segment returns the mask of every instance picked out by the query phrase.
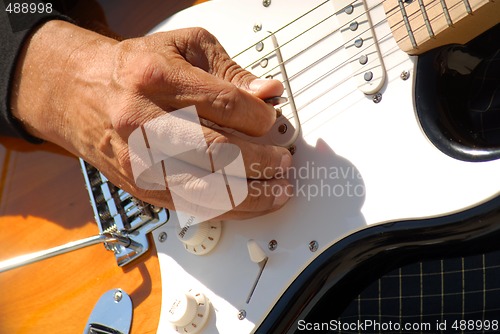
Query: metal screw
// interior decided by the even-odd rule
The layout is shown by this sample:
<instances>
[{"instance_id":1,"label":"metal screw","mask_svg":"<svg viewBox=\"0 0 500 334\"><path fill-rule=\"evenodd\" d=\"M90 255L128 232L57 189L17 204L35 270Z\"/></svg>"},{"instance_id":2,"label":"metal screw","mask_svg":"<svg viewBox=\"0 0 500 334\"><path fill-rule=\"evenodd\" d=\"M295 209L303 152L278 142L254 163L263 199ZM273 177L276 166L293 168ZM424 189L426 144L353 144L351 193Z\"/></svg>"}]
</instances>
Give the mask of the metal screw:
<instances>
[{"instance_id":1,"label":"metal screw","mask_svg":"<svg viewBox=\"0 0 500 334\"><path fill-rule=\"evenodd\" d=\"M405 70L400 74L400 78L403 80L408 80L410 76L410 72L406 70Z\"/></svg>"},{"instance_id":2,"label":"metal screw","mask_svg":"<svg viewBox=\"0 0 500 334\"><path fill-rule=\"evenodd\" d=\"M288 149L291 154L294 155L296 151L296 147L297 146L293 145L288 148Z\"/></svg>"},{"instance_id":3,"label":"metal screw","mask_svg":"<svg viewBox=\"0 0 500 334\"><path fill-rule=\"evenodd\" d=\"M319 246L318 242L313 240L309 244L309 250L312 252L316 252L318 250Z\"/></svg>"},{"instance_id":4,"label":"metal screw","mask_svg":"<svg viewBox=\"0 0 500 334\"><path fill-rule=\"evenodd\" d=\"M167 233L165 232L161 232L158 237L158 240L163 243L164 242L167 240Z\"/></svg>"},{"instance_id":5,"label":"metal screw","mask_svg":"<svg viewBox=\"0 0 500 334\"><path fill-rule=\"evenodd\" d=\"M259 53L260 52L264 49L264 43L262 42L260 42L256 44L256 49Z\"/></svg>"},{"instance_id":6,"label":"metal screw","mask_svg":"<svg viewBox=\"0 0 500 334\"><path fill-rule=\"evenodd\" d=\"M118 303L119 302L120 302L123 296L123 294L121 290L116 290L114 294L114 301Z\"/></svg>"},{"instance_id":7,"label":"metal screw","mask_svg":"<svg viewBox=\"0 0 500 334\"><path fill-rule=\"evenodd\" d=\"M271 0L263 0L263 6L265 7L269 7L271 4Z\"/></svg>"},{"instance_id":8,"label":"metal screw","mask_svg":"<svg viewBox=\"0 0 500 334\"><path fill-rule=\"evenodd\" d=\"M276 112L276 118L280 118L278 117L282 116L282 109L280 108L275 108Z\"/></svg>"},{"instance_id":9,"label":"metal screw","mask_svg":"<svg viewBox=\"0 0 500 334\"><path fill-rule=\"evenodd\" d=\"M158 213L161 212L162 208L154 205L152 205L150 206L152 210L154 213Z\"/></svg>"},{"instance_id":10,"label":"metal screw","mask_svg":"<svg viewBox=\"0 0 500 334\"><path fill-rule=\"evenodd\" d=\"M381 102L382 98L382 94L380 93L378 93L374 95L372 99L374 103L378 103Z\"/></svg>"},{"instance_id":11,"label":"metal screw","mask_svg":"<svg viewBox=\"0 0 500 334\"><path fill-rule=\"evenodd\" d=\"M268 245L268 249L272 251L274 251L277 247L278 244L276 240L271 240Z\"/></svg>"},{"instance_id":12,"label":"metal screw","mask_svg":"<svg viewBox=\"0 0 500 334\"><path fill-rule=\"evenodd\" d=\"M278 128L279 133L284 134L287 132L287 125L285 124L281 124Z\"/></svg>"},{"instance_id":13,"label":"metal screw","mask_svg":"<svg viewBox=\"0 0 500 334\"><path fill-rule=\"evenodd\" d=\"M238 319L240 320L244 320L246 317L246 311L244 310L240 310L238 313Z\"/></svg>"},{"instance_id":14,"label":"metal screw","mask_svg":"<svg viewBox=\"0 0 500 334\"><path fill-rule=\"evenodd\" d=\"M260 23L255 23L253 27L253 31L256 32L261 31L262 29L262 24Z\"/></svg>"}]
</instances>

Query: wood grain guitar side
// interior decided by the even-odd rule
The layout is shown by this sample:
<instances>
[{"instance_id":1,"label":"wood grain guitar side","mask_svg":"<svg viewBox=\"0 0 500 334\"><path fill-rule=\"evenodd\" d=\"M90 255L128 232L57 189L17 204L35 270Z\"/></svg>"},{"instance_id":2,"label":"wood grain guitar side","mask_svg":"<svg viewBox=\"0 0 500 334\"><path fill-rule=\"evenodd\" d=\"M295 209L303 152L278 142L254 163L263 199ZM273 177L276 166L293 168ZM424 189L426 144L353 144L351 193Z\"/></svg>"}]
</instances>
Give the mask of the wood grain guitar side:
<instances>
[{"instance_id":1,"label":"wood grain guitar side","mask_svg":"<svg viewBox=\"0 0 500 334\"><path fill-rule=\"evenodd\" d=\"M111 289L121 288L131 296L134 307L132 333L156 333L159 320L161 303L161 282L158 262L155 249L135 263L123 268L117 266L113 254L105 250L103 246L98 245L0 274L0 333L81 333L99 297ZM97 234L98 230L92 216L92 212L77 159L50 145L35 146L11 139L2 139L1 160L2 189L0 205L0 260L48 248Z\"/></svg>"}]
</instances>

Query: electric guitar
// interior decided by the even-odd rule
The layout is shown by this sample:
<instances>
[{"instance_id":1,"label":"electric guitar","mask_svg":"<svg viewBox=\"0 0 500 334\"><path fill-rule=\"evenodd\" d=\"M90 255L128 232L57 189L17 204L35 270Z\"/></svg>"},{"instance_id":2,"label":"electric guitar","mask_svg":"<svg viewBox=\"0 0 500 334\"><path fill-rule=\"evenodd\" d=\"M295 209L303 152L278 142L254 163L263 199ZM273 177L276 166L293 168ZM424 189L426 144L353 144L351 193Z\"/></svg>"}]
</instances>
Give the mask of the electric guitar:
<instances>
[{"instance_id":1,"label":"electric guitar","mask_svg":"<svg viewBox=\"0 0 500 334\"><path fill-rule=\"evenodd\" d=\"M203 223L181 230L175 212L168 212L131 199L114 187L97 171L81 161L88 193L84 189L76 160L47 145L30 152L18 142L17 149L3 148L1 216L1 260L97 234L94 218L102 235L126 234L130 244L105 243L115 256L102 247L90 247L0 273L0 333L76 332L121 333L271 333L294 332L298 320L321 307L327 307L332 319L341 312L347 298L357 293L353 285L398 263L397 259L421 257L467 242L490 243L499 235L500 201L500 147L497 124L487 129L473 122L457 121L447 106L459 97L438 95L448 84L435 60L452 60L455 51L440 48L449 43L465 43L500 23L500 5L490 1L439 1L357 0L353 1L215 0L185 10L156 27L153 32L197 25L210 30L239 64L259 76L277 78L285 84L288 102L278 106L281 112L274 128L261 140L288 147L294 152L294 197L282 210L253 220ZM94 212L88 207L89 194Z\"/></svg>"}]
</instances>

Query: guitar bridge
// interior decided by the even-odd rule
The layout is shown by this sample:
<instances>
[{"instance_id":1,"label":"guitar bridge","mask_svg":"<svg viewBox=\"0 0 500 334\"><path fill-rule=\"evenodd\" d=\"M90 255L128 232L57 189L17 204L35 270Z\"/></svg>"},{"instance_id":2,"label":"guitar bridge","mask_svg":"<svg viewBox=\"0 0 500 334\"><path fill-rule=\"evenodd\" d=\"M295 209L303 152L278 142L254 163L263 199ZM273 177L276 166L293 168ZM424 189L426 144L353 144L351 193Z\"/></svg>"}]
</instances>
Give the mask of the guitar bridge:
<instances>
[{"instance_id":1,"label":"guitar bridge","mask_svg":"<svg viewBox=\"0 0 500 334\"><path fill-rule=\"evenodd\" d=\"M148 251L149 247L147 236L151 231L167 222L169 218L169 213L166 209L154 206L137 199L130 194L117 187L112 183L99 171L94 167L80 158L81 166L95 219L101 234L106 233L116 233L127 237L141 246L132 248L117 244L113 244L105 243L106 248L114 252L118 266L124 266Z\"/></svg>"}]
</instances>

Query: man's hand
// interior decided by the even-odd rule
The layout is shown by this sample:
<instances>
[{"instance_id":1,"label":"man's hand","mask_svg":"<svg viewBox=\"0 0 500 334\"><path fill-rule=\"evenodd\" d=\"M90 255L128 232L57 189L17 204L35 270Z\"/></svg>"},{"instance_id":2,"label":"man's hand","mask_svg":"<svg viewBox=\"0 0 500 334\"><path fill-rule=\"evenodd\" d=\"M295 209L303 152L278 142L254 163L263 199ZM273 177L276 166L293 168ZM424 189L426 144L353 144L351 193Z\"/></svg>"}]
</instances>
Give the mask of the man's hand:
<instances>
[{"instance_id":1,"label":"man's hand","mask_svg":"<svg viewBox=\"0 0 500 334\"><path fill-rule=\"evenodd\" d=\"M174 209L171 193L166 189L162 191L142 189L136 184L132 170L128 139L133 132L148 122L175 110L194 105L200 117L223 127L233 129L252 136L264 135L275 122L276 114L274 108L262 100L283 94L283 87L279 81L258 79L231 60L214 36L199 28L174 31L119 42L63 21L50 21L41 26L32 36L21 55L15 79L12 106L14 116L21 120L31 134L59 145L98 168L110 181L139 198L153 204ZM291 185L281 176L291 164L291 155L285 148L251 143L232 134L203 127L206 145L228 143L237 145L241 151L248 180L251 184L247 198L232 211L222 215L221 219L243 219L263 214L279 209L289 198ZM173 142L189 140L190 132L184 128L162 129ZM199 185L190 182L191 191L196 192ZM283 189L270 193L266 188Z\"/></svg>"}]
</instances>

